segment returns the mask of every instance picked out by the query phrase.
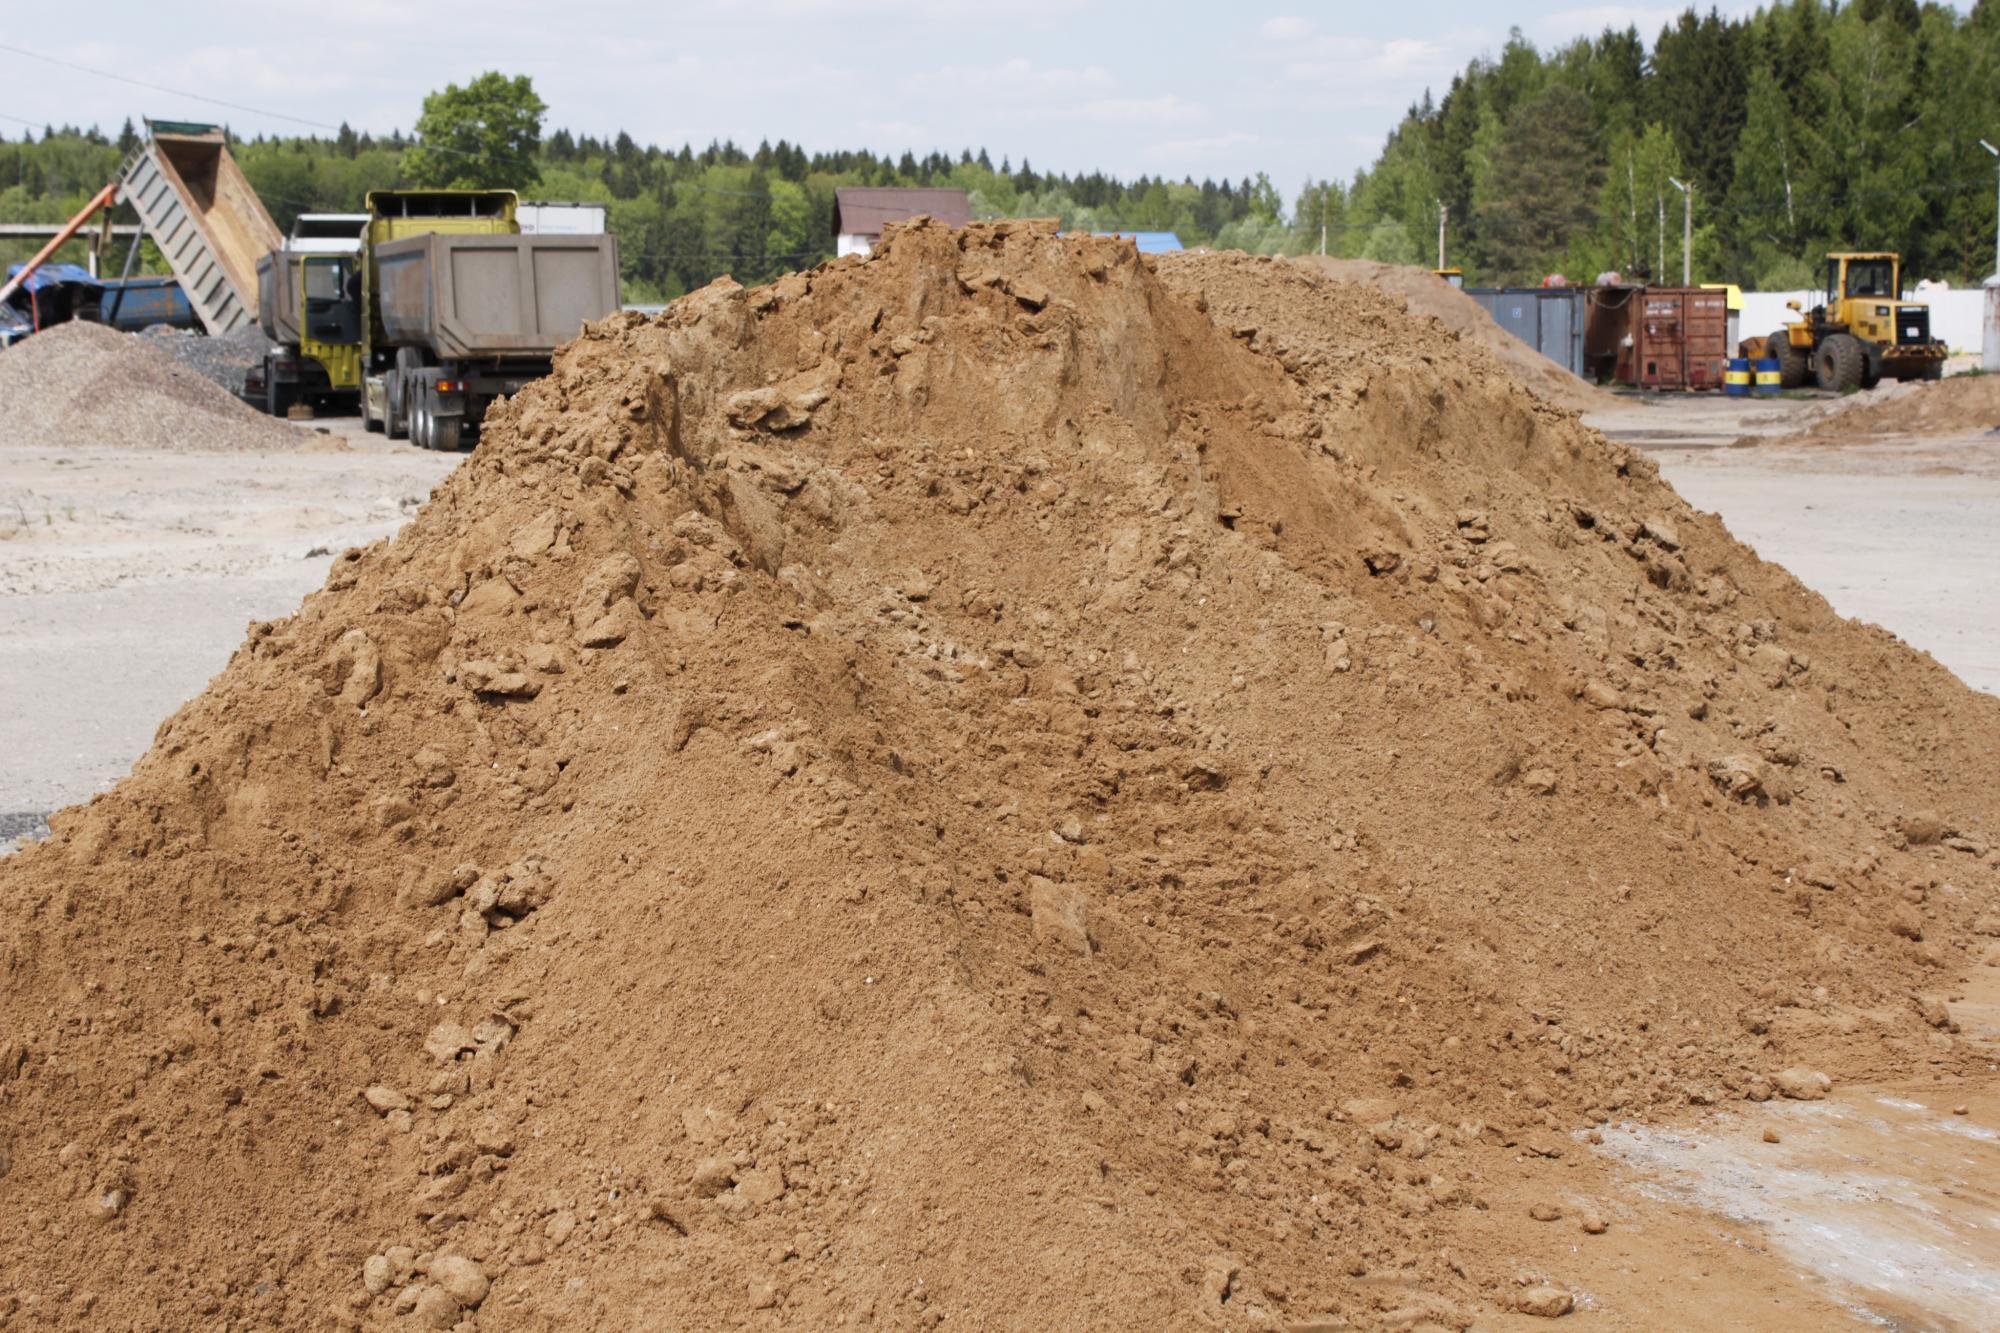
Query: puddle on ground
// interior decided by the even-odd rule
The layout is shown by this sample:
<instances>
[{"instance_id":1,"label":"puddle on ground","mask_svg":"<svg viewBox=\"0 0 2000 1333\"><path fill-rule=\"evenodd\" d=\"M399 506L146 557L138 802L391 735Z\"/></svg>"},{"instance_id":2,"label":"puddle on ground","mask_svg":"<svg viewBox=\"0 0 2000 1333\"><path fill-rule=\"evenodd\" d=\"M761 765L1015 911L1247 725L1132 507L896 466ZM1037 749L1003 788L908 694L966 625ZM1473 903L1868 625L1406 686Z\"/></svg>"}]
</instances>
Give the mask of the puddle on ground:
<instances>
[{"instance_id":1,"label":"puddle on ground","mask_svg":"<svg viewBox=\"0 0 2000 1333\"><path fill-rule=\"evenodd\" d=\"M1638 1191L1755 1226L1767 1236L1772 1250L1834 1289L1829 1292L1866 1321L1897 1330L1979 1330L2000 1328L2000 1132L1992 1128L1992 1095L1983 1096L1972 1117L1951 1114L1953 1090L1919 1092L1856 1089L1839 1091L1827 1101L1775 1103L1724 1114L1696 1127L1606 1126L1602 1151L1639 1172ZM1764 1142L1765 1128L1776 1130L1780 1142Z\"/></svg>"}]
</instances>

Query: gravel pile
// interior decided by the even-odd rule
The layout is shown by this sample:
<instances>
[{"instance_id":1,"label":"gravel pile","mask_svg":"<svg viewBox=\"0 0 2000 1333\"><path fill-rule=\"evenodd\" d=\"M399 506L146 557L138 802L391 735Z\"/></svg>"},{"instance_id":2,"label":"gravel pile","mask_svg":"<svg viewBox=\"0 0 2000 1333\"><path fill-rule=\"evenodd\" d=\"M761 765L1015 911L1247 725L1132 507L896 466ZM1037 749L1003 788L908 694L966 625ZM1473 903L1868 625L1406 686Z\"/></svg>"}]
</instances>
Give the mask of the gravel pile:
<instances>
[{"instance_id":1,"label":"gravel pile","mask_svg":"<svg viewBox=\"0 0 2000 1333\"><path fill-rule=\"evenodd\" d=\"M0 448L59 449L92 445L171 451L222 451L295 448L313 437L311 433L259 413L163 349L159 339L126 334L97 324L74 321L39 334L0 354Z\"/></svg>"},{"instance_id":2,"label":"gravel pile","mask_svg":"<svg viewBox=\"0 0 2000 1333\"><path fill-rule=\"evenodd\" d=\"M212 338L163 325L156 325L145 330L141 335L186 367L208 379L233 395L241 395L247 371L261 361L270 341L259 328L250 327Z\"/></svg>"}]
</instances>

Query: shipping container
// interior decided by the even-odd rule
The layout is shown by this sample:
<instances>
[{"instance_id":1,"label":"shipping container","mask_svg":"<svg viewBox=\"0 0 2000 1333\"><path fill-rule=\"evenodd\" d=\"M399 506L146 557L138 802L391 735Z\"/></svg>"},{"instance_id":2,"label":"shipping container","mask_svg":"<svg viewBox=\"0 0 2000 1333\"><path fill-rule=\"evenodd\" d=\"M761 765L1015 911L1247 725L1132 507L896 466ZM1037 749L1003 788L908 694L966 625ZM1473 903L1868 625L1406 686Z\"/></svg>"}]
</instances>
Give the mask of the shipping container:
<instances>
[{"instance_id":1,"label":"shipping container","mask_svg":"<svg viewBox=\"0 0 2000 1333\"><path fill-rule=\"evenodd\" d=\"M1727 292L1714 288L1607 286L1592 289L1586 313L1585 358L1589 378L1638 388L1662 390L1702 390L1723 388L1727 361L1732 353Z\"/></svg>"},{"instance_id":2,"label":"shipping container","mask_svg":"<svg viewBox=\"0 0 2000 1333\"><path fill-rule=\"evenodd\" d=\"M1478 302L1501 327L1573 374L1584 374L1585 289L1564 287L1538 288L1464 288L1465 294Z\"/></svg>"},{"instance_id":3,"label":"shipping container","mask_svg":"<svg viewBox=\"0 0 2000 1333\"><path fill-rule=\"evenodd\" d=\"M516 218L522 234L563 235L593 235L605 233L607 227L607 206L601 203L525 201L518 202Z\"/></svg>"}]
</instances>

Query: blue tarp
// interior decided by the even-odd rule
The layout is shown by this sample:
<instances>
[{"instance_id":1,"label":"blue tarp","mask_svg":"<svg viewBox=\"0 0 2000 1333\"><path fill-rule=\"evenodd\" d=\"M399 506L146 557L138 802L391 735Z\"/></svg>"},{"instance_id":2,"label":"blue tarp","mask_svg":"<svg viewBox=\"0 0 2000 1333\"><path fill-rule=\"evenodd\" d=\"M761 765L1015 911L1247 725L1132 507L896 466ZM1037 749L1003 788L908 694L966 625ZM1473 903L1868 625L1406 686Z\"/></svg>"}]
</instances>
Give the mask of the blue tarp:
<instances>
[{"instance_id":1,"label":"blue tarp","mask_svg":"<svg viewBox=\"0 0 2000 1333\"><path fill-rule=\"evenodd\" d=\"M1134 232L1107 231L1091 233L1100 236L1121 237L1133 239L1140 253L1158 253L1180 251L1183 247L1176 233L1169 231L1138 231Z\"/></svg>"},{"instance_id":2,"label":"blue tarp","mask_svg":"<svg viewBox=\"0 0 2000 1333\"><path fill-rule=\"evenodd\" d=\"M25 291L36 292L52 286L71 284L98 287L104 285L80 266L64 263L45 263L26 279L22 286ZM18 263L9 266L9 277L17 275L25 265Z\"/></svg>"}]
</instances>

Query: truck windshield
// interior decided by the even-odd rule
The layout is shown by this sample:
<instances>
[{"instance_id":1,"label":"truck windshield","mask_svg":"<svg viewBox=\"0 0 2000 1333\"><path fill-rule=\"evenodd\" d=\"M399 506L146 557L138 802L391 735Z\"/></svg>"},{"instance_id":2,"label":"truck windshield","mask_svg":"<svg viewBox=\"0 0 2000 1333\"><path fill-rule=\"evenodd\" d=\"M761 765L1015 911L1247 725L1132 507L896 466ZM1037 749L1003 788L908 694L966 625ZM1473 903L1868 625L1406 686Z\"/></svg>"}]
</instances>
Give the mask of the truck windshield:
<instances>
[{"instance_id":1,"label":"truck windshield","mask_svg":"<svg viewBox=\"0 0 2000 1333\"><path fill-rule=\"evenodd\" d=\"M1894 297L1894 263L1886 259L1849 261L1848 270L1847 295L1851 297Z\"/></svg>"},{"instance_id":2,"label":"truck windshield","mask_svg":"<svg viewBox=\"0 0 2000 1333\"><path fill-rule=\"evenodd\" d=\"M333 344L351 344L359 341L360 311L356 268L347 258L307 261L304 266L305 324L306 335L318 341Z\"/></svg>"}]
</instances>

